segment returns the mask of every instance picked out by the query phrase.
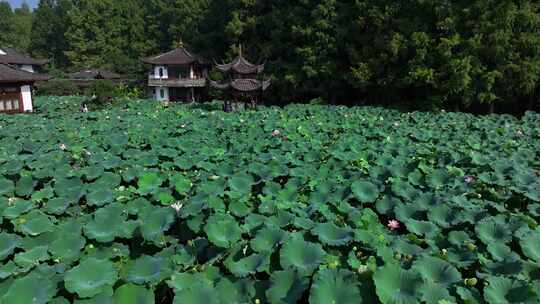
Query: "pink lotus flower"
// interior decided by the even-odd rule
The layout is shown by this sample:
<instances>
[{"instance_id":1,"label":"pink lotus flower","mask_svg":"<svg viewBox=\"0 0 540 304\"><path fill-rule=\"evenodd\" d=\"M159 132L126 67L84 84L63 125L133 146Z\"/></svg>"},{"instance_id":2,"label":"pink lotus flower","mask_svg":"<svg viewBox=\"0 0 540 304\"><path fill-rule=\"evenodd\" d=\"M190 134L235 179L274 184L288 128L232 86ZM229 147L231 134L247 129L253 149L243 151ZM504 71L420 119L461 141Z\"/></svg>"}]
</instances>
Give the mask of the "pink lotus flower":
<instances>
[{"instance_id":1,"label":"pink lotus flower","mask_svg":"<svg viewBox=\"0 0 540 304\"><path fill-rule=\"evenodd\" d=\"M59 145L59 148L63 151L64 151L68 148L67 147L66 145L62 143L62 144Z\"/></svg>"},{"instance_id":2,"label":"pink lotus flower","mask_svg":"<svg viewBox=\"0 0 540 304\"><path fill-rule=\"evenodd\" d=\"M273 129L272 136L279 136L281 134L280 130L276 129L274 131Z\"/></svg>"},{"instance_id":3,"label":"pink lotus flower","mask_svg":"<svg viewBox=\"0 0 540 304\"><path fill-rule=\"evenodd\" d=\"M476 182L476 178L473 176L466 176L464 179L465 183L470 184L472 184Z\"/></svg>"},{"instance_id":4,"label":"pink lotus flower","mask_svg":"<svg viewBox=\"0 0 540 304\"><path fill-rule=\"evenodd\" d=\"M399 221L395 220L389 220L387 225L389 229L393 231L398 229L400 228L400 224Z\"/></svg>"}]
</instances>

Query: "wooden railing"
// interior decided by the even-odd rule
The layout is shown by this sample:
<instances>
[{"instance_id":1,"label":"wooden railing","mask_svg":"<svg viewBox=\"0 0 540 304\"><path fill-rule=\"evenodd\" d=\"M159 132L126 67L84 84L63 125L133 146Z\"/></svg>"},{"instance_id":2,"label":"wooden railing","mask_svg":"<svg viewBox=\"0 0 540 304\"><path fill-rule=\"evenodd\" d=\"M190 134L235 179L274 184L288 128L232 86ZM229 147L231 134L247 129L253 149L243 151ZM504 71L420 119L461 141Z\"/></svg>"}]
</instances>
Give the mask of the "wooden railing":
<instances>
[{"instance_id":1,"label":"wooden railing","mask_svg":"<svg viewBox=\"0 0 540 304\"><path fill-rule=\"evenodd\" d=\"M202 87L206 86L206 78L196 78L192 79L188 78L176 79L162 79L156 78L152 75L149 75L148 80L148 86L154 86L177 87Z\"/></svg>"}]
</instances>

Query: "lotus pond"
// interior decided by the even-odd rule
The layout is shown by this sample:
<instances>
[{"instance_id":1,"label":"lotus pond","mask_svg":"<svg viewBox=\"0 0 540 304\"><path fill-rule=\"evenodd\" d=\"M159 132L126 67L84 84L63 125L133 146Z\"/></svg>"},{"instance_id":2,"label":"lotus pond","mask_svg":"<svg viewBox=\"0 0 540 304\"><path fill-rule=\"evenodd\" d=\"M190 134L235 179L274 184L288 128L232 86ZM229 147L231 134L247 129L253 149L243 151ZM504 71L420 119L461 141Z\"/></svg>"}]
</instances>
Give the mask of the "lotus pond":
<instances>
[{"instance_id":1,"label":"lotus pond","mask_svg":"<svg viewBox=\"0 0 540 304\"><path fill-rule=\"evenodd\" d=\"M297 105L284 108L262 108L255 112L222 113L218 105L165 107L150 101L129 101L106 110L80 114L76 97L38 99L39 114L0 117L0 303L18 304L65 303L95 304L300 303L328 304L391 303L540 303L540 115L529 113L520 119L505 115L480 117L451 113L406 113L369 107L353 108Z\"/></svg>"}]
</instances>

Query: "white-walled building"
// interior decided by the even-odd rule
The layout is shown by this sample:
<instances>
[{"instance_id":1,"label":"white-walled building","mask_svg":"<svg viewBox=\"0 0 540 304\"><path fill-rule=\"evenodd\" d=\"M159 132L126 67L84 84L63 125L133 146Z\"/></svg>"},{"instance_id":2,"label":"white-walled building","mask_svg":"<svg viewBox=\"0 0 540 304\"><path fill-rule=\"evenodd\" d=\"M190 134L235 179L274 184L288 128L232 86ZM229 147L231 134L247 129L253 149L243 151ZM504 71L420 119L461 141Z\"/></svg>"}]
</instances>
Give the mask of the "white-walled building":
<instances>
[{"instance_id":1,"label":"white-walled building","mask_svg":"<svg viewBox=\"0 0 540 304\"><path fill-rule=\"evenodd\" d=\"M0 46L0 64L5 64L9 65L14 66L22 70L33 73L37 72L42 66L48 62L48 60L36 59L30 57L15 50L14 49Z\"/></svg>"},{"instance_id":2,"label":"white-walled building","mask_svg":"<svg viewBox=\"0 0 540 304\"><path fill-rule=\"evenodd\" d=\"M144 63L151 65L148 77L149 94L153 99L161 101L175 101L194 102L202 99L206 93L206 80L210 66L205 60L198 56L191 53L182 46L166 53L142 59Z\"/></svg>"},{"instance_id":3,"label":"white-walled building","mask_svg":"<svg viewBox=\"0 0 540 304\"><path fill-rule=\"evenodd\" d=\"M29 72L14 66L9 66L4 64L0 64L0 113L18 113L33 112L32 87L36 81L44 81L49 79L50 77Z\"/></svg>"}]
</instances>

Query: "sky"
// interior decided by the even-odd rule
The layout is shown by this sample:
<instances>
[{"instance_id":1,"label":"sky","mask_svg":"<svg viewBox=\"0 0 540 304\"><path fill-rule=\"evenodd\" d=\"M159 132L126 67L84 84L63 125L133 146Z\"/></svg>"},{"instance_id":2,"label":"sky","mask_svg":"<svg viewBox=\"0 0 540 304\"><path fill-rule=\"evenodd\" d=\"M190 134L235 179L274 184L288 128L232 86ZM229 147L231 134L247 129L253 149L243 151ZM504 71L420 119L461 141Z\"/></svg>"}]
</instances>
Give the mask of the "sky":
<instances>
[{"instance_id":1,"label":"sky","mask_svg":"<svg viewBox=\"0 0 540 304\"><path fill-rule=\"evenodd\" d=\"M36 8L39 1L40 0L7 0L7 2L9 2L13 9L14 8L20 7L20 5L24 2L25 2L32 8Z\"/></svg>"}]
</instances>

